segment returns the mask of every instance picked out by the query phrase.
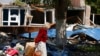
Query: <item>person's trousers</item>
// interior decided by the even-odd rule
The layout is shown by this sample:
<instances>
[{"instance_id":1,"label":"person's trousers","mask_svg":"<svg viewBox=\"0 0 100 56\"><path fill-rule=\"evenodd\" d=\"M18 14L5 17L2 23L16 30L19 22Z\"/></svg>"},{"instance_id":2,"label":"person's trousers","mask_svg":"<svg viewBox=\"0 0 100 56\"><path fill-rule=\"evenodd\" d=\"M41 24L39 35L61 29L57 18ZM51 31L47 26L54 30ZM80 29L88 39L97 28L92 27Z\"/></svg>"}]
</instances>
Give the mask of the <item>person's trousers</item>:
<instances>
[{"instance_id":1,"label":"person's trousers","mask_svg":"<svg viewBox=\"0 0 100 56\"><path fill-rule=\"evenodd\" d=\"M36 47L36 50L34 51L38 51L38 50L42 52L42 56L47 56L47 54L46 43L41 41L40 41Z\"/></svg>"}]
</instances>

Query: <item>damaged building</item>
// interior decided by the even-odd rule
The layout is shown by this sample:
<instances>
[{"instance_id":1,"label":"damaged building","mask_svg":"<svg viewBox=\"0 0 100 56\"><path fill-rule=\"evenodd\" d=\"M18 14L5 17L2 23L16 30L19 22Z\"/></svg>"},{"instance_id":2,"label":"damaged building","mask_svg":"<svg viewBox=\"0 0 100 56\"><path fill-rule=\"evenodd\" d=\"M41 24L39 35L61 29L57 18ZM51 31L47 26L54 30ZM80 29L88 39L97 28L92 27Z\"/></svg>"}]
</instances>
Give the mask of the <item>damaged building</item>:
<instances>
[{"instance_id":1,"label":"damaged building","mask_svg":"<svg viewBox=\"0 0 100 56\"><path fill-rule=\"evenodd\" d=\"M25 22L25 14L27 10L28 6L27 8L27 5L23 7L21 7L15 6L10 4L9 6L5 5L7 6L2 6L1 9L1 16L0 14L1 18L1 23L0 21L1 25L0 26L14 26L12 25L17 26L26 26L27 22ZM90 6L85 4L85 0L71 0L71 6L68 7L68 9L67 13L68 11L67 16L67 22L68 24L77 23L77 22L81 24L90 25L90 19L91 7ZM48 9L43 8L46 10L44 12L40 12L33 9L30 10L30 14L32 15L32 19L29 21L31 21L30 24L32 26L37 26L35 27L42 26L47 22L49 22L54 23L55 21L55 9L54 8ZM18 18L20 19L17 19Z\"/></svg>"},{"instance_id":2,"label":"damaged building","mask_svg":"<svg viewBox=\"0 0 100 56\"><path fill-rule=\"evenodd\" d=\"M0 26L5 27L14 27L12 26L17 27L15 26L25 28L29 30L29 29L31 30L26 32L29 32L36 31L40 28L44 26L46 22L55 23L55 18L56 20L55 15L55 9L53 8L47 9L43 8L44 10L44 12L41 12L34 9L30 9L29 11L31 16L32 16L32 19L30 20L29 19L27 23L25 20L25 14L29 8L28 5L26 5L23 7L17 6L13 4L8 4L10 5L4 5L0 6L0 12L1 10L0 17ZM85 4L85 0L71 0L71 6L68 7L67 14L67 22L65 23L70 24L78 23L80 24L91 25L90 20L91 7L90 6ZM29 23L30 22L30 25ZM28 27L30 28L27 28Z\"/></svg>"},{"instance_id":3,"label":"damaged building","mask_svg":"<svg viewBox=\"0 0 100 56\"><path fill-rule=\"evenodd\" d=\"M91 7L90 6L85 4L85 0L71 0L71 5L72 6L68 7L68 12L67 10L68 13L67 15L68 19L67 17L68 21L67 19L68 24L79 23L80 24L91 25L90 22L90 21Z\"/></svg>"}]
</instances>

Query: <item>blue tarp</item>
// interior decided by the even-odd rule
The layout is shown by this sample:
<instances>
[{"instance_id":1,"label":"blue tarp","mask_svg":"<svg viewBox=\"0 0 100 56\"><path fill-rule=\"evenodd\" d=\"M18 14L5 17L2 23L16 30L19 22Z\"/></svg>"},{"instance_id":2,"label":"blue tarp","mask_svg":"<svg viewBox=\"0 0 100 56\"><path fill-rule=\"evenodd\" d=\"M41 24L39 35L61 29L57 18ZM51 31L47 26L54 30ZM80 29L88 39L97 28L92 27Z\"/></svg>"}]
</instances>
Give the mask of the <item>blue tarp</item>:
<instances>
[{"instance_id":1,"label":"blue tarp","mask_svg":"<svg viewBox=\"0 0 100 56\"><path fill-rule=\"evenodd\" d=\"M56 36L56 32L55 34L56 30L54 29L51 29L47 30L47 32L48 37L50 37L51 38ZM31 32L31 38L35 38L37 36L38 32L39 31L35 32ZM19 36L21 36L27 38L29 38L29 33L24 33Z\"/></svg>"},{"instance_id":2,"label":"blue tarp","mask_svg":"<svg viewBox=\"0 0 100 56\"><path fill-rule=\"evenodd\" d=\"M99 37L100 32L100 28L84 28L80 29L72 31L66 31L66 37L69 37L73 34L81 33L82 32L91 37L97 40L100 40L100 35ZM48 36L48 37L52 38L56 37L56 29L49 29L47 34ZM31 38L35 38L37 36L38 32L32 32L31 34ZM28 38L29 38L29 33L25 33L21 34L21 36Z\"/></svg>"},{"instance_id":3,"label":"blue tarp","mask_svg":"<svg viewBox=\"0 0 100 56\"><path fill-rule=\"evenodd\" d=\"M30 36L31 34L31 38L35 38L37 36L38 32L31 32ZM27 38L29 38L29 33L24 33L19 36L21 36Z\"/></svg>"},{"instance_id":4,"label":"blue tarp","mask_svg":"<svg viewBox=\"0 0 100 56\"><path fill-rule=\"evenodd\" d=\"M100 40L100 35L99 37L100 32L100 28L82 28L84 29L79 29L74 31L68 32L67 33L67 37L69 37L73 34L82 33L80 32L84 33L89 36L95 39L96 40Z\"/></svg>"}]
</instances>

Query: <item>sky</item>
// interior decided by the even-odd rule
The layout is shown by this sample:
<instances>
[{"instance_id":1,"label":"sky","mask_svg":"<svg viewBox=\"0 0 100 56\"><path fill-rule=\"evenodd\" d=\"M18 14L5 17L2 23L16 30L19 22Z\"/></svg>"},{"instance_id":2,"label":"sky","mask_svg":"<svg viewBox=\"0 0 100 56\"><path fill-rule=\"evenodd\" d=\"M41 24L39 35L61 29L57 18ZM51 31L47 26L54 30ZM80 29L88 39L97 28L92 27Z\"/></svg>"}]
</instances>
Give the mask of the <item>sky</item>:
<instances>
[{"instance_id":1,"label":"sky","mask_svg":"<svg viewBox=\"0 0 100 56\"><path fill-rule=\"evenodd\" d=\"M14 1L15 0L0 0L0 3L3 4L8 4Z\"/></svg>"}]
</instances>

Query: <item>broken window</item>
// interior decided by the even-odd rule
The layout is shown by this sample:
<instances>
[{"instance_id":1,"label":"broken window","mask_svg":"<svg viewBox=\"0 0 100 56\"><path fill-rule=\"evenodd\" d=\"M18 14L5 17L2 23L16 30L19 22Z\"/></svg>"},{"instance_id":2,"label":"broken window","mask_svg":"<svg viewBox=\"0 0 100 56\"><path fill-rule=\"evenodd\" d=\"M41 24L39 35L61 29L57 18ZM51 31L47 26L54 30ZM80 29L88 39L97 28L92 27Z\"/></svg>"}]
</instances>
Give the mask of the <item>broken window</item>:
<instances>
[{"instance_id":1,"label":"broken window","mask_svg":"<svg viewBox=\"0 0 100 56\"><path fill-rule=\"evenodd\" d=\"M55 22L55 17L54 10L46 10L43 12L38 11L36 10L32 10L31 13L32 16L33 14L32 25L42 25L46 23L46 22L50 22L51 23Z\"/></svg>"}]
</instances>

